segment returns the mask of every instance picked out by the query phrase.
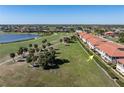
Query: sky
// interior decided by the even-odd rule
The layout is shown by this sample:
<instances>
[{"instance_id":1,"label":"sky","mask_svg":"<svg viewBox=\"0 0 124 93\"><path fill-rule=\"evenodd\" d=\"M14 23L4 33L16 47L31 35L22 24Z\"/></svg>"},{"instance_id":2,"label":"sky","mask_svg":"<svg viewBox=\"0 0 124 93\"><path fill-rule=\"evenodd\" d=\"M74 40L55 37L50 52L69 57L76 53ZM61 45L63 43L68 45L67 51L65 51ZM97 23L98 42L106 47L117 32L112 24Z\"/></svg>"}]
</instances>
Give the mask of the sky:
<instances>
[{"instance_id":1,"label":"sky","mask_svg":"<svg viewBox=\"0 0 124 93\"><path fill-rule=\"evenodd\" d=\"M0 24L124 24L124 5L122 6L118 6L110 5L106 6L98 5L100 6L90 5L9 5L0 5Z\"/></svg>"}]
</instances>

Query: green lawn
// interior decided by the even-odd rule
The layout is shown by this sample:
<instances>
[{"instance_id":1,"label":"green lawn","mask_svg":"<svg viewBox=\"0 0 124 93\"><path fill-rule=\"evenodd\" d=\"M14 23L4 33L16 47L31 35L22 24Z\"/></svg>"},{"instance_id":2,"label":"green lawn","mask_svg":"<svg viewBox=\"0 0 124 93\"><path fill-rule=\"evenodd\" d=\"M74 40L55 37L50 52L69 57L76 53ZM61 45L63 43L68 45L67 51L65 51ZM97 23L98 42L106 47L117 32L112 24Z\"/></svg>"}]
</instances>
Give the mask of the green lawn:
<instances>
[{"instance_id":1,"label":"green lawn","mask_svg":"<svg viewBox=\"0 0 124 93\"><path fill-rule=\"evenodd\" d=\"M88 55L87 54L82 48L80 45L81 44L77 41L78 42L72 43L71 42L70 46L66 46L63 44L61 44L55 47L59 49L58 52L57 56L61 59L65 59L69 61L68 63L61 64L59 68L58 69L44 70L40 69L42 68L30 68L27 63L23 63L7 64L0 67L0 86L52 86L50 87L57 86L67 87L70 86L77 86L84 87L82 86L89 87L109 87L116 86L116 84L111 80L106 75L93 61L89 62L85 61L88 59ZM17 49L17 46L21 46L22 44L26 44L25 45L31 42L41 42L41 39L36 40L38 41L30 40L32 41L21 42L20 41L18 45L14 44L7 44L10 46L14 48L10 49L9 48L9 52L13 50L14 52L15 50L13 49ZM67 33L62 33L55 36L54 35L45 37L43 38L49 38L50 41L56 40L61 36L65 36L66 34ZM7 45L5 48L7 49ZM5 50L6 51L5 49L3 52L3 54ZM3 46L2 48L4 49ZM0 52L2 51L1 49Z\"/></svg>"},{"instance_id":2,"label":"green lawn","mask_svg":"<svg viewBox=\"0 0 124 93\"><path fill-rule=\"evenodd\" d=\"M7 55L9 55L9 53L14 52L16 52L17 51L19 47L26 46L27 47L31 42L32 44L36 43L40 45L43 39L47 39L49 41L57 40L58 39L62 37L60 36L64 36L68 34L66 33L58 33L58 35L53 34L53 35L41 37L39 39L35 40L36 39L25 41L12 43L6 44L0 44L0 58L2 58L6 56ZM68 33L71 34L73 33Z\"/></svg>"}]
</instances>

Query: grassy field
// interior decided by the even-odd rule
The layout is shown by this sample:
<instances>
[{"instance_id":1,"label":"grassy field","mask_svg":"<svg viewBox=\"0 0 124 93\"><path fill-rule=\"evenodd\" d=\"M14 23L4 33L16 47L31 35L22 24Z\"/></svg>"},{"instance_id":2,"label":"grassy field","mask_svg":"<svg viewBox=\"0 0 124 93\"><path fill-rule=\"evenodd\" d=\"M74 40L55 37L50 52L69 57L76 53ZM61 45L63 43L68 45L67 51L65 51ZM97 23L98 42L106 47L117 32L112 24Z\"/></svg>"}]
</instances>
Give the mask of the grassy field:
<instances>
[{"instance_id":1,"label":"grassy field","mask_svg":"<svg viewBox=\"0 0 124 93\"><path fill-rule=\"evenodd\" d=\"M36 40L35 39L21 42L18 42L6 44L0 44L0 59L7 56L8 55L10 54L8 53L15 52L17 51L19 47L23 47L23 46L27 47L30 43L35 44L35 43L40 45L41 44L43 39L47 39L49 41L57 40L58 39L62 37L60 36L64 36L68 34L66 33L60 33L57 35L53 34L53 35L41 37ZM70 34L72 34L71 32Z\"/></svg>"},{"instance_id":2,"label":"grassy field","mask_svg":"<svg viewBox=\"0 0 124 93\"><path fill-rule=\"evenodd\" d=\"M74 43L69 44L71 45L69 46L65 46L64 44L60 44L57 46L55 47L58 49L58 53L57 55L59 59L67 60L65 61L60 64L58 69L42 70L42 68L33 68L29 67L29 64L25 63L11 63L5 64L0 66L0 86L52 86L50 87L57 86L61 86L66 87L70 86L70 87L74 86L85 87L110 87L117 86L113 81L109 79L106 75L93 61L89 62L85 61L88 59L88 55L87 54L80 45L80 44L78 41ZM50 41L52 41L56 40L62 36L68 35L65 33L59 33L61 34L49 36L43 37L37 40L33 40L22 42L7 44L9 46L3 45L2 50L0 50L0 56L2 52L4 55L5 56L8 52L13 51L14 51L18 48L17 47L24 45L26 46L30 43L38 43L40 44L42 39L45 38L46 38Z\"/></svg>"}]
</instances>

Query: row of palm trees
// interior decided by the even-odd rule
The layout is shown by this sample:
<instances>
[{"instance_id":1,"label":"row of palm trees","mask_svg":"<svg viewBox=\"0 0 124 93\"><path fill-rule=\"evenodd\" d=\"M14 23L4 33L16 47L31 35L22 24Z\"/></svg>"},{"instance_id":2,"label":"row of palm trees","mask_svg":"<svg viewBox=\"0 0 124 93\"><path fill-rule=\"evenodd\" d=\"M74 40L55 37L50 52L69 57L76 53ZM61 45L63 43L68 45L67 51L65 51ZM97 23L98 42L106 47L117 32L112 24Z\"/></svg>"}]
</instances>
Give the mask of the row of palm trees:
<instances>
[{"instance_id":1,"label":"row of palm trees","mask_svg":"<svg viewBox=\"0 0 124 93\"><path fill-rule=\"evenodd\" d=\"M29 63L34 67L43 67L45 69L49 67L57 65L56 60L55 62L56 57L56 53L55 49L50 45L53 45L46 40L48 39L44 39L43 41L42 39L42 45L40 48L38 44L29 44L28 48L26 47L20 47L17 52L17 55L21 56L21 59L24 59L25 58L27 62L28 63ZM70 43L76 40L76 38L74 35L69 37L65 37L59 40L61 41L59 42ZM16 62L14 58L15 58L16 54L14 53L10 53L10 57L12 58L14 62Z\"/></svg>"},{"instance_id":2,"label":"row of palm trees","mask_svg":"<svg viewBox=\"0 0 124 93\"><path fill-rule=\"evenodd\" d=\"M50 45L53 45L46 40L48 39L44 39L42 42L42 46L40 47L39 48L38 44L29 44L29 45L28 49L27 47L20 47L17 52L17 55L20 55L22 60L23 59L25 58L27 62L28 63L29 63L34 67L43 67L43 69L45 69L51 66L57 65L55 62L56 55L55 55L56 53L55 49ZM14 58L15 58L16 54L16 53L10 53L10 57L12 58L14 62L16 62Z\"/></svg>"},{"instance_id":3,"label":"row of palm trees","mask_svg":"<svg viewBox=\"0 0 124 93\"><path fill-rule=\"evenodd\" d=\"M76 39L75 35L71 35L73 36L68 37L70 36L66 36L62 38L64 39L60 39L60 42L69 43L71 43L75 41Z\"/></svg>"}]
</instances>

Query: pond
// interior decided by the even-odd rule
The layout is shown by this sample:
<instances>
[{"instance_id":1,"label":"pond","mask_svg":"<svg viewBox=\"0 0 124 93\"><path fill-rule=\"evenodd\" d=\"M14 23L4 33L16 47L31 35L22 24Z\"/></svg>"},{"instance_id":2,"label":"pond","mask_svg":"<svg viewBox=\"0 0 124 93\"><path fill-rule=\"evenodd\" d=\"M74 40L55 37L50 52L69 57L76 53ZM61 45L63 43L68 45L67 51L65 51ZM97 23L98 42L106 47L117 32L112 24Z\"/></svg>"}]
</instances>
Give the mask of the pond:
<instances>
[{"instance_id":1,"label":"pond","mask_svg":"<svg viewBox=\"0 0 124 93\"><path fill-rule=\"evenodd\" d=\"M33 39L39 37L38 35L32 34L0 34L0 43L7 43L19 41Z\"/></svg>"}]
</instances>

